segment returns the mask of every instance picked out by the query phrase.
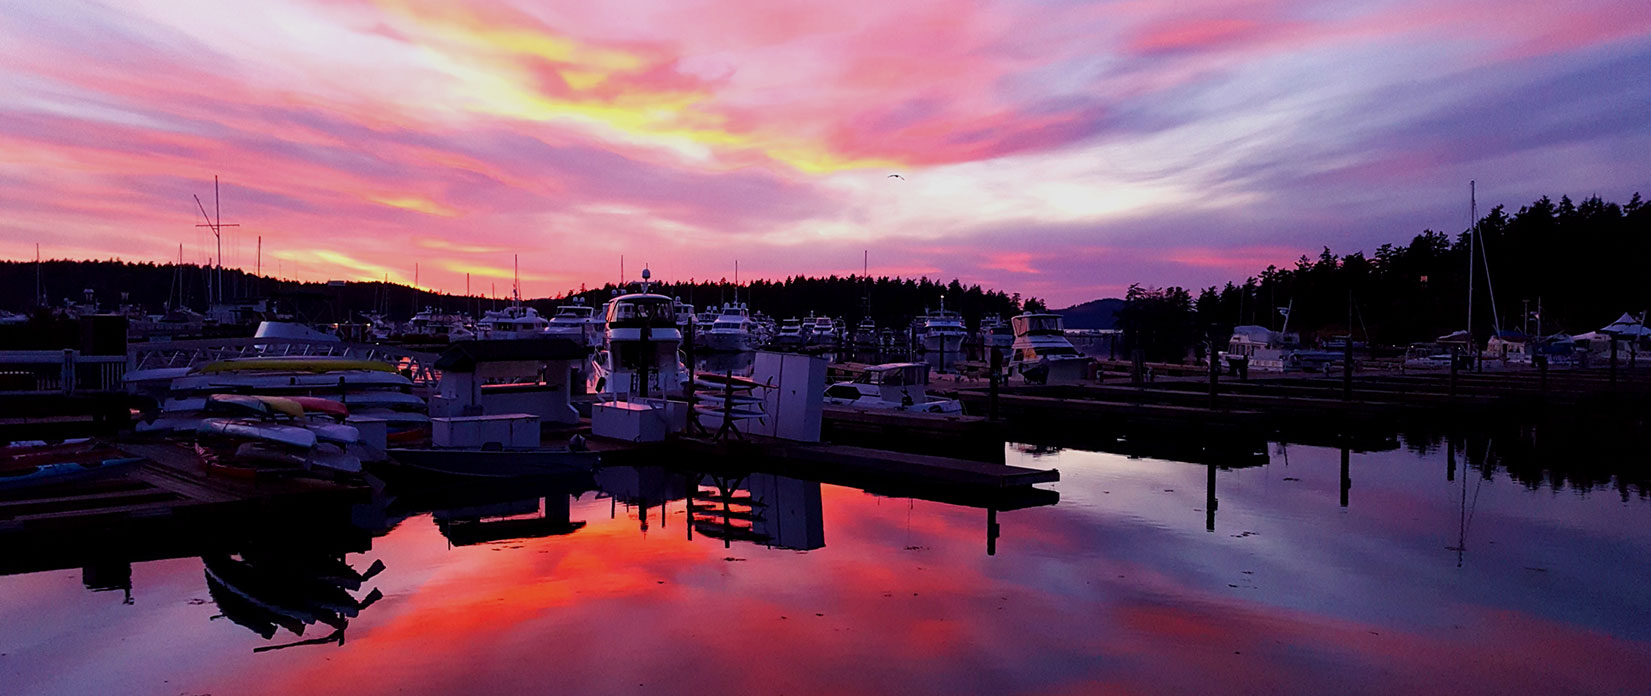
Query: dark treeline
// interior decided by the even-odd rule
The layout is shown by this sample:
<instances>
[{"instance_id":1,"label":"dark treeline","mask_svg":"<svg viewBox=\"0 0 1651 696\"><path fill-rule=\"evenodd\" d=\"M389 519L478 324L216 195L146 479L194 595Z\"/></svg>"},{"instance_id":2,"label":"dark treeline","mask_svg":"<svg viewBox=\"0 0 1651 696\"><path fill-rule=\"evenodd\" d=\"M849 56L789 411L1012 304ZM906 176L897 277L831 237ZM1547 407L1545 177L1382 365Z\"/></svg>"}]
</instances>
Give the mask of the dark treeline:
<instances>
[{"instance_id":1,"label":"dark treeline","mask_svg":"<svg viewBox=\"0 0 1651 696\"><path fill-rule=\"evenodd\" d=\"M882 277L832 276L820 278L794 277L779 281L760 280L741 283L737 298L755 310L779 319L816 313L856 322L864 315L868 294L873 318L881 326L902 325L928 308L938 308L943 295L946 307L961 312L972 325L984 314L1014 315L1024 306L1042 310L1041 301L958 282ZM155 314L181 297L183 306L205 311L212 271L202 266L127 262L48 260L38 266L32 261L0 261L0 308L16 311L35 310L37 271L47 306L61 306L67 301L80 302L88 289L106 312L124 303ZM305 321L330 323L350 320L368 312L380 312L399 321L426 307L475 315L505 303L508 299L453 295L375 281L334 283L280 281L225 267L222 294L226 301L270 297ZM682 299L704 309L735 300L735 284L723 280L682 283L655 283L650 290ZM524 302L547 314L576 295L599 307L616 289L612 285L566 292L561 297L533 299Z\"/></svg>"},{"instance_id":2,"label":"dark treeline","mask_svg":"<svg viewBox=\"0 0 1651 696\"><path fill-rule=\"evenodd\" d=\"M742 283L738 288L738 300L747 304L753 312L762 312L777 320L814 314L841 318L852 325L865 315L869 297L870 314L879 326L903 326L926 309L939 308L943 298L946 309L959 311L972 326L982 315L997 314L1006 317L1018 314L1023 306L1041 310L1044 304L1035 298L1023 300L1020 295L985 289L978 285L966 286L956 279L945 283L926 278L912 279L832 275L825 277L791 277L781 281L760 280ZM651 291L679 298L703 310L735 300L736 285L726 280L655 284ZM610 285L576 294L598 305L612 295L614 287Z\"/></svg>"},{"instance_id":3,"label":"dark treeline","mask_svg":"<svg viewBox=\"0 0 1651 696\"><path fill-rule=\"evenodd\" d=\"M1239 283L1205 289L1194 298L1188 289L1132 286L1118 318L1128 346L1145 348L1152 360L1179 360L1209 335L1223 344L1234 325L1253 324L1282 330L1286 317L1278 308L1289 307L1288 329L1301 334L1306 342L1352 332L1356 340L1392 346L1427 340L1467 328L1469 237L1467 229L1453 235L1426 229L1407 244L1384 244L1368 256L1362 251L1337 257L1327 246L1315 259L1304 255L1290 268L1271 267ZM1499 205L1481 218L1474 250L1475 281L1472 329L1482 344L1498 324L1504 330L1536 332L1539 300L1542 333L1583 333L1605 326L1624 312L1638 314L1651 308L1651 286L1643 281L1645 265L1651 261L1651 209L1637 193L1622 206L1593 196L1576 205L1566 196L1555 202L1546 196L1510 215Z\"/></svg>"}]
</instances>

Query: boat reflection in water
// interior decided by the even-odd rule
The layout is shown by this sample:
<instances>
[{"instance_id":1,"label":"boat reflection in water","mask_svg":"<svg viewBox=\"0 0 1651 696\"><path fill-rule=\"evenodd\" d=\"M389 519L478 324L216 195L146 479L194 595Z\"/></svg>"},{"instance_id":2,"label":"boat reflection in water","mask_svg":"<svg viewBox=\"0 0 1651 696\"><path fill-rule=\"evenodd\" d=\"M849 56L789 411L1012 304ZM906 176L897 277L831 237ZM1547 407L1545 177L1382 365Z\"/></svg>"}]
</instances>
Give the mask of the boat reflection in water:
<instances>
[{"instance_id":1,"label":"boat reflection in water","mask_svg":"<svg viewBox=\"0 0 1651 696\"><path fill-rule=\"evenodd\" d=\"M1644 569L1651 566L1651 483L1634 453L1548 432L1413 432L1285 444L1254 435L1215 439L1072 431L1033 444L1004 446L1008 463L1061 469L1062 479L1041 499L1014 500L974 493L806 475L727 457L603 467L587 478L479 488L379 486L371 501L308 531L223 527L208 544L200 527L178 527L169 537L5 546L0 576L0 626L30 626L0 633L0 677L7 693L590 693L1338 693L1509 693L1641 693L1651 666ZM345 622L351 639L343 648L252 654L252 648L342 641ZM81 585L131 590L136 606L88 594Z\"/></svg>"},{"instance_id":2,"label":"boat reflection in water","mask_svg":"<svg viewBox=\"0 0 1651 696\"><path fill-rule=\"evenodd\" d=\"M213 553L202 556L207 591L221 612L219 616L251 630L267 640L275 638L279 628L299 637L316 624L333 629L327 635L280 644L255 647L255 653L304 645L332 644L343 645L346 626L363 610L382 599L382 593L374 587L357 597L356 593L385 567L379 560L360 573L338 556L292 548L278 549L246 549L239 554Z\"/></svg>"}]
</instances>

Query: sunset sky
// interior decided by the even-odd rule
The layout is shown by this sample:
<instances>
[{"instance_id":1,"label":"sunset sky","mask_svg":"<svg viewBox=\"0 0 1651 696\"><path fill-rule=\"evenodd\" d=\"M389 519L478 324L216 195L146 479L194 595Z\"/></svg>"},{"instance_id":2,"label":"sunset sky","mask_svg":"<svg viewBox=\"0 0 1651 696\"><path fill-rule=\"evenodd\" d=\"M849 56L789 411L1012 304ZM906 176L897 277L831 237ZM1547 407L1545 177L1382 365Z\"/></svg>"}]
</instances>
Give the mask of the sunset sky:
<instances>
[{"instance_id":1,"label":"sunset sky","mask_svg":"<svg viewBox=\"0 0 1651 696\"><path fill-rule=\"evenodd\" d=\"M1341 252L1404 240L1426 227L1456 231L1467 226L1467 181L1478 179L1481 205L1519 206L1542 194L1625 198L1651 187L1651 4L1641 0L1376 0L1335 4L1281 0L1180 0L1175 2L654 0L639 2L320 0L212 2L0 0L0 258L72 258L175 259L204 262L211 253L192 194L212 205L212 175L222 176L226 261L251 270L260 235L265 273L310 280L384 278L444 290L507 288L515 253L527 297L616 280L622 253L632 274L646 261L659 279L732 277L736 258L743 278L858 272L866 249L873 273L956 278L1067 304L1121 292L1130 282L1207 286L1329 246Z\"/></svg>"}]
</instances>

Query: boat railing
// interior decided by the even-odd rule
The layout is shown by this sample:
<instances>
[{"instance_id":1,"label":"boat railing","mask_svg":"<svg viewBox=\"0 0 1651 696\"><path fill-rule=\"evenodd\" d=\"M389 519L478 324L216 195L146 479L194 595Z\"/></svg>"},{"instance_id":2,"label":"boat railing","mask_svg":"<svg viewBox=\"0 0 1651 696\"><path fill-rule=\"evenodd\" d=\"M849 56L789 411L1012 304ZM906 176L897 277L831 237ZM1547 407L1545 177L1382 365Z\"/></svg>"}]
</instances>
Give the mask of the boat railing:
<instances>
[{"instance_id":1,"label":"boat railing","mask_svg":"<svg viewBox=\"0 0 1651 696\"><path fill-rule=\"evenodd\" d=\"M215 361L239 358L270 357L325 357L382 361L394 365L416 384L434 385L441 375L434 368L437 354L391 346L297 338L263 338L208 339L128 344L128 354L123 361L127 370L193 367Z\"/></svg>"},{"instance_id":2,"label":"boat railing","mask_svg":"<svg viewBox=\"0 0 1651 696\"><path fill-rule=\"evenodd\" d=\"M37 351L0 351L0 393L13 394L72 394L90 392L117 392L124 389L123 377L128 365L127 357L120 355L84 355L75 350L41 350Z\"/></svg>"}]
</instances>

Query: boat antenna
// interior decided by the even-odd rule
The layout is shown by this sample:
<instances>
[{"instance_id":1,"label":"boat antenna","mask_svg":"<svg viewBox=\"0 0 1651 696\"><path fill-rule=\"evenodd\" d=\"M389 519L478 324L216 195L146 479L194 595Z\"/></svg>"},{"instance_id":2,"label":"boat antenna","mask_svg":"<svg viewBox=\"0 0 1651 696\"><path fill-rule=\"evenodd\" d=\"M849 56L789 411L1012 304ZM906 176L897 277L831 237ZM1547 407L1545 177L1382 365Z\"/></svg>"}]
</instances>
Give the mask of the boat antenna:
<instances>
[{"instance_id":1,"label":"boat antenna","mask_svg":"<svg viewBox=\"0 0 1651 696\"><path fill-rule=\"evenodd\" d=\"M36 244L36 264L37 268L35 294L36 301L39 306L44 306L46 303L43 288L43 277L40 247L38 241ZM180 260L181 258L181 244L180 246Z\"/></svg>"},{"instance_id":2,"label":"boat antenna","mask_svg":"<svg viewBox=\"0 0 1651 696\"><path fill-rule=\"evenodd\" d=\"M521 304L521 296L519 280L519 256L513 254L513 292L515 305L519 307Z\"/></svg>"},{"instance_id":3,"label":"boat antenna","mask_svg":"<svg viewBox=\"0 0 1651 696\"><path fill-rule=\"evenodd\" d=\"M223 301L222 260L222 248L221 233L223 227L240 227L237 223L222 223L221 216L221 201L219 195L219 181L218 176L214 174L214 193L216 217L208 215L198 195L194 196L203 217L206 221L205 224L197 224L196 227L207 227L212 230L217 244L217 256L214 261L216 277L214 281L217 296L216 300L219 304Z\"/></svg>"}]
</instances>

